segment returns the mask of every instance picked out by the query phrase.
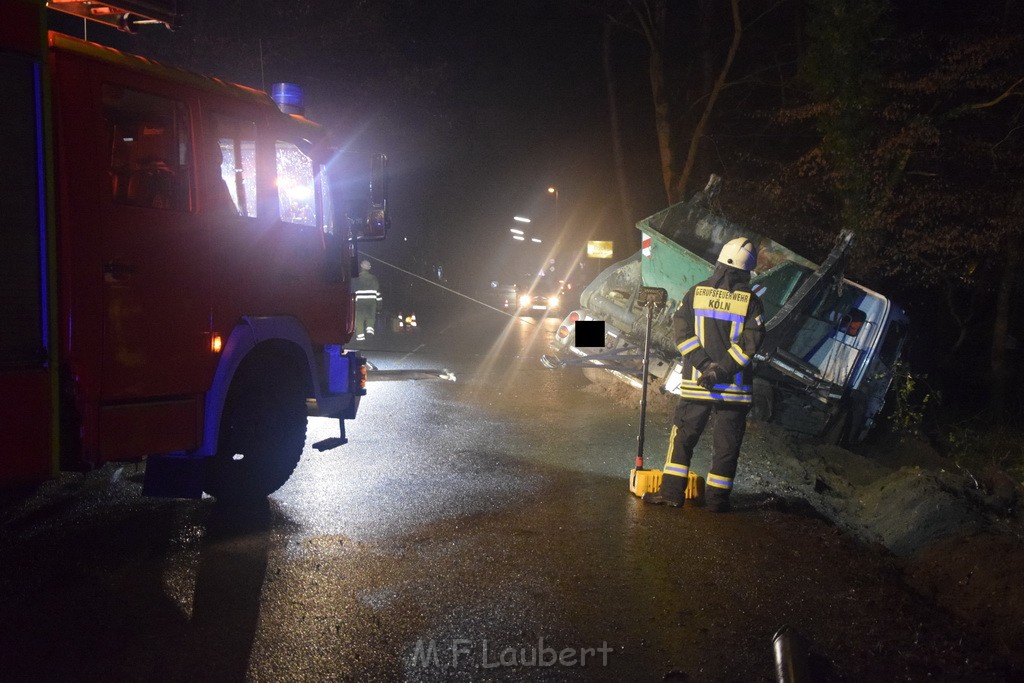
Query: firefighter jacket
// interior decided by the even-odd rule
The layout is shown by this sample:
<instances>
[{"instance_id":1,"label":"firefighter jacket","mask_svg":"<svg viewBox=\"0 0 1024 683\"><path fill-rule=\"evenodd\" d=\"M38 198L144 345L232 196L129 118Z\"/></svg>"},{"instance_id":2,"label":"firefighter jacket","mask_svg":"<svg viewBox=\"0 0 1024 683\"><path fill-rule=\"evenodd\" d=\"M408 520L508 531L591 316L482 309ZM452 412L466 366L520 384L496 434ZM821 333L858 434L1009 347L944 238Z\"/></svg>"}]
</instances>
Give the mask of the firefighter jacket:
<instances>
[{"instance_id":1,"label":"firefighter jacket","mask_svg":"<svg viewBox=\"0 0 1024 683\"><path fill-rule=\"evenodd\" d=\"M379 303L381 300L381 296L378 279L367 270L363 270L352 282L352 286L354 293L356 302L368 302Z\"/></svg>"},{"instance_id":2,"label":"firefighter jacket","mask_svg":"<svg viewBox=\"0 0 1024 683\"><path fill-rule=\"evenodd\" d=\"M677 347L683 358L681 397L692 400L750 404L753 396L751 361L764 336L763 304L749 288L749 273L720 263L710 278L696 285L687 292L673 317L673 328ZM728 375L728 379L721 380L709 390L698 384L703 369L711 362L717 363Z\"/></svg>"}]
</instances>

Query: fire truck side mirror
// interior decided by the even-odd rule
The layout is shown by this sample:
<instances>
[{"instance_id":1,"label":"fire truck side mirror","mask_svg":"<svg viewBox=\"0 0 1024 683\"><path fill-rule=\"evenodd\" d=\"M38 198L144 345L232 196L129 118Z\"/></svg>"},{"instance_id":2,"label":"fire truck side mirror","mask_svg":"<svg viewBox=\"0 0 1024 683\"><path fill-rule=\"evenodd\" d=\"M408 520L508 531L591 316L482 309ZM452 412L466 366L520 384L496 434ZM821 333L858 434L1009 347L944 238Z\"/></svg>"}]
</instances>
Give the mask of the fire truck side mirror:
<instances>
[{"instance_id":1,"label":"fire truck side mirror","mask_svg":"<svg viewBox=\"0 0 1024 683\"><path fill-rule=\"evenodd\" d=\"M354 231L356 240L363 241L373 241L385 239L390 224L390 220L387 214L387 186L388 182L387 165L387 157L383 154L377 154L372 157L371 164L370 205L366 214L365 223L356 227Z\"/></svg>"}]
</instances>

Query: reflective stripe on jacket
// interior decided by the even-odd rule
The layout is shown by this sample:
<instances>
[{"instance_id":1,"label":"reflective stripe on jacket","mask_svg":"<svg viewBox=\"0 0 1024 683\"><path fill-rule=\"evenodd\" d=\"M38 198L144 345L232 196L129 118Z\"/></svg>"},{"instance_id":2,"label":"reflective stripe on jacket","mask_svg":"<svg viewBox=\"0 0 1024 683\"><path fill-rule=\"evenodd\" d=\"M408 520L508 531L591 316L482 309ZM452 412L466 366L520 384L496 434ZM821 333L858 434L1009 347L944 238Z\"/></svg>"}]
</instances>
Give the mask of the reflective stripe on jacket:
<instances>
[{"instance_id":1,"label":"reflective stripe on jacket","mask_svg":"<svg viewBox=\"0 0 1024 683\"><path fill-rule=\"evenodd\" d=\"M356 301L371 301L381 302L381 297L378 279L367 271L362 271L359 276L353 279L352 284Z\"/></svg>"}]
</instances>

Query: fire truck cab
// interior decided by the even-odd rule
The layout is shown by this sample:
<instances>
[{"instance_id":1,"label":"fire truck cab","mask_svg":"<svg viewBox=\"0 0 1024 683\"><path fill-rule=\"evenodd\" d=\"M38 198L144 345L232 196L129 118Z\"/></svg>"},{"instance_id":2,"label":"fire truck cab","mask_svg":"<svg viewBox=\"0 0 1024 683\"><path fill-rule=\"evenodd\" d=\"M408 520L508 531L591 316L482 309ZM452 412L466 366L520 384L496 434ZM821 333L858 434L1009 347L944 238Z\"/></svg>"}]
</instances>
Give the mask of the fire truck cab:
<instances>
[{"instance_id":1,"label":"fire truck cab","mask_svg":"<svg viewBox=\"0 0 1024 683\"><path fill-rule=\"evenodd\" d=\"M350 286L360 239L382 239L387 229L385 158L376 154L356 169L334 150L326 130L301 115L301 94L288 83L275 86L273 100L268 94L55 33L45 34L40 2L16 0L0 30L1 119L0 228L5 248L0 251L0 466L0 483L34 481L65 468L94 467L107 461L148 458L145 493L198 497L202 491L229 501L265 496L286 482L302 454L308 414L338 418L340 436L315 445L322 451L345 443L344 420L354 418L365 386L364 359L343 348L352 335L354 306Z\"/></svg>"}]
</instances>

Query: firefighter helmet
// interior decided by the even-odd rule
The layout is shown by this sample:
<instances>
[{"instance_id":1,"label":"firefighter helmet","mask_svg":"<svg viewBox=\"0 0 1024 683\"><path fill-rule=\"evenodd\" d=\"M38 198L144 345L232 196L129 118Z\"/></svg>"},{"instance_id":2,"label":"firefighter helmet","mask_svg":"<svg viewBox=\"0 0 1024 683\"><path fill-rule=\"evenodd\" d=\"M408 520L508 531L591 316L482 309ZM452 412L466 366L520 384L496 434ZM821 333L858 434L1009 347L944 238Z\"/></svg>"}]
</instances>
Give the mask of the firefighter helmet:
<instances>
[{"instance_id":1,"label":"firefighter helmet","mask_svg":"<svg viewBox=\"0 0 1024 683\"><path fill-rule=\"evenodd\" d=\"M369 271L371 269L371 265L369 261L370 260L363 259L360 263L360 268L363 270Z\"/></svg>"},{"instance_id":2,"label":"firefighter helmet","mask_svg":"<svg viewBox=\"0 0 1024 683\"><path fill-rule=\"evenodd\" d=\"M749 271L753 270L756 264L757 256L756 250L752 242L748 239L742 237L733 239L724 245L717 261L742 270Z\"/></svg>"}]
</instances>

